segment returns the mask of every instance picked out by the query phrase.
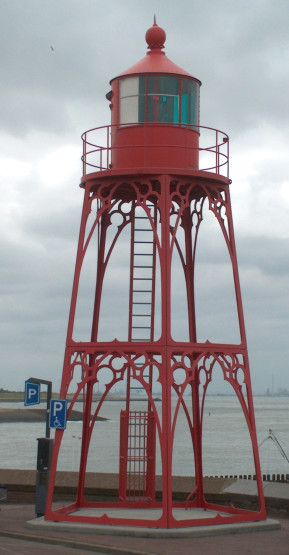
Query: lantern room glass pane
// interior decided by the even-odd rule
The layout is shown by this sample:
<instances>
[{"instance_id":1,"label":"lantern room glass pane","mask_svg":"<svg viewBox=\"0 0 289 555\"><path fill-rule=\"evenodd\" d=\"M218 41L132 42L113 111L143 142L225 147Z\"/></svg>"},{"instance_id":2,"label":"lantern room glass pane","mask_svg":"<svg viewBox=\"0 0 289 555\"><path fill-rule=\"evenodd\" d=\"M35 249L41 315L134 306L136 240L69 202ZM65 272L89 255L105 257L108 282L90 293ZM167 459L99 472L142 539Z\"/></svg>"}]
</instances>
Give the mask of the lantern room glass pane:
<instances>
[{"instance_id":1,"label":"lantern room glass pane","mask_svg":"<svg viewBox=\"0 0 289 555\"><path fill-rule=\"evenodd\" d=\"M138 96L133 96L135 97L129 97L123 98L121 99L120 108L120 124L135 123L139 122L138 121Z\"/></svg>"},{"instance_id":2,"label":"lantern room glass pane","mask_svg":"<svg viewBox=\"0 0 289 555\"><path fill-rule=\"evenodd\" d=\"M129 77L121 79L120 80L120 98L122 98L138 94L138 84L139 78L136 76L132 76L134 77Z\"/></svg>"},{"instance_id":3,"label":"lantern room glass pane","mask_svg":"<svg viewBox=\"0 0 289 555\"><path fill-rule=\"evenodd\" d=\"M147 111L147 122L179 123L179 101L180 79L176 77L158 75L148 76L148 88Z\"/></svg>"},{"instance_id":4,"label":"lantern room glass pane","mask_svg":"<svg viewBox=\"0 0 289 555\"><path fill-rule=\"evenodd\" d=\"M139 79L139 95L138 120L140 122L144 122L145 120L145 103L146 83L146 77L144 76L140 76Z\"/></svg>"},{"instance_id":5,"label":"lantern room glass pane","mask_svg":"<svg viewBox=\"0 0 289 555\"><path fill-rule=\"evenodd\" d=\"M177 124L188 125L199 125L199 84L195 81L191 79L174 76L160 75L151 75L147 76L134 76L121 78L119 91L120 101L120 124L128 124L148 122Z\"/></svg>"},{"instance_id":6,"label":"lantern room glass pane","mask_svg":"<svg viewBox=\"0 0 289 555\"><path fill-rule=\"evenodd\" d=\"M140 95L144 95L146 91L146 77L144 76L140 76L139 79L139 93Z\"/></svg>"},{"instance_id":7,"label":"lantern room glass pane","mask_svg":"<svg viewBox=\"0 0 289 555\"><path fill-rule=\"evenodd\" d=\"M169 95L178 95L180 86L180 78L176 77L161 75L152 75L148 77L148 94L153 94L157 93Z\"/></svg>"},{"instance_id":8,"label":"lantern room glass pane","mask_svg":"<svg viewBox=\"0 0 289 555\"><path fill-rule=\"evenodd\" d=\"M182 124L188 124L199 125L199 84L195 81L187 79L182 79L182 96L181 121Z\"/></svg>"},{"instance_id":9,"label":"lantern room glass pane","mask_svg":"<svg viewBox=\"0 0 289 555\"><path fill-rule=\"evenodd\" d=\"M120 79L119 91L120 99L120 124L132 123L136 123L138 120L138 84L139 78L136 76Z\"/></svg>"}]
</instances>

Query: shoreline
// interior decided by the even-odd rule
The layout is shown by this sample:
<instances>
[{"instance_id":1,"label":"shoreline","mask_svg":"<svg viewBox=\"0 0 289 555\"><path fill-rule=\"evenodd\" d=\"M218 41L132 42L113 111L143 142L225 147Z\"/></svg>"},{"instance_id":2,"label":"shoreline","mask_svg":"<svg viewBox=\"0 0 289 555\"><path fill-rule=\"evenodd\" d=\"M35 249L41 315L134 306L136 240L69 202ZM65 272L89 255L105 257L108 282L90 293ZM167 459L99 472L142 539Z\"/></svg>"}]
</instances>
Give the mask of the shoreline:
<instances>
[{"instance_id":1,"label":"shoreline","mask_svg":"<svg viewBox=\"0 0 289 555\"><path fill-rule=\"evenodd\" d=\"M11 408L0 408L0 423L18 423L23 422L27 423L42 422L46 422L47 409L41 409L21 408L17 409ZM70 415L67 421L83 421L83 413L80 411L72 410ZM108 418L101 417L97 417L97 421L108 421Z\"/></svg>"}]
</instances>

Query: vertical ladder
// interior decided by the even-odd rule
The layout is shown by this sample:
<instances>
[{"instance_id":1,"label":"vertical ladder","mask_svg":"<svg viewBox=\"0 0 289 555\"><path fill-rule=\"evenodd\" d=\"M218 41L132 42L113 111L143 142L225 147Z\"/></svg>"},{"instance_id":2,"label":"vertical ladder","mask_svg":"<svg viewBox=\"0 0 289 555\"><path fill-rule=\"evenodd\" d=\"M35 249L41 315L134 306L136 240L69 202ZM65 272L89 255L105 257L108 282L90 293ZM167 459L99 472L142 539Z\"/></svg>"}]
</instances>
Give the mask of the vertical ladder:
<instances>
[{"instance_id":1,"label":"vertical ladder","mask_svg":"<svg viewBox=\"0 0 289 555\"><path fill-rule=\"evenodd\" d=\"M153 500L155 496L155 458L156 426L155 419L149 399L145 411L130 411L130 402L133 394L145 392L142 384L133 378L131 369L129 367L127 381L126 410L121 412L120 431L120 473L119 496L121 500L133 501L148 499ZM156 277L156 243L153 230L150 221L143 211L141 216L137 210L136 203L133 201L131 216L131 252L130 275L129 312L128 341L133 342L151 342L154 338L155 293ZM145 378L151 392L153 383L153 368L150 364L146 370ZM148 205L156 227L157 212L153 203ZM134 363L141 367L143 362Z\"/></svg>"},{"instance_id":2,"label":"vertical ladder","mask_svg":"<svg viewBox=\"0 0 289 555\"><path fill-rule=\"evenodd\" d=\"M145 341L151 342L154 338L155 298L156 274L156 243L154 235L154 231L148 218L143 211L141 215L137 212L135 202L132 207L131 242L130 288L129 301L129 319L128 340L132 342ZM141 393L143 386L134 380L129 375L127 389L127 399L130 399L132 393L135 392ZM148 204L152 217L156 228L156 207L152 204ZM150 390L152 390L152 368L149 368L147 378L150 385ZM141 366L142 362L135 364Z\"/></svg>"},{"instance_id":3,"label":"vertical ladder","mask_svg":"<svg viewBox=\"0 0 289 555\"><path fill-rule=\"evenodd\" d=\"M156 244L154 238L154 232L147 216L138 214L134 204L132 218L131 243L131 270L130 293L129 320L129 341L153 341L154 331L155 280L156 252ZM152 218L156 223L156 215L154 205L147 205L152 211Z\"/></svg>"}]
</instances>

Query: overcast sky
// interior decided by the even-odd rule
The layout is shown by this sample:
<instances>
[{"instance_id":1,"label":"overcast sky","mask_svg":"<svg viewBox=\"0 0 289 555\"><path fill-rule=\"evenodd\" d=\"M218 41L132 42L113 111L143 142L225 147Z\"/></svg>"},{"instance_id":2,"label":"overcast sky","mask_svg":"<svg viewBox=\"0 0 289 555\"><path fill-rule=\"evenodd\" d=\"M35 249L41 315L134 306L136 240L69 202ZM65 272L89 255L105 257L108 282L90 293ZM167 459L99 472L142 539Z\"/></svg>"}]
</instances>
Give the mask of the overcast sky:
<instances>
[{"instance_id":1,"label":"overcast sky","mask_svg":"<svg viewBox=\"0 0 289 555\"><path fill-rule=\"evenodd\" d=\"M106 98L110 79L140 60L146 53L145 32L152 25L154 12L167 35L166 55L201 81L201 124L222 129L230 135L230 160L231 194L253 387L254 393L262 393L268 388L289 387L288 356L289 300L288 296L289 270L289 193L288 170L289 120L289 0L153 0L112 0L106 4L98 0L1 0L0 174L1 192L0 240L1 260L1 369L0 388L23 389L25 379L35 376L53 380L54 389L59 389L83 193L78 186L81 175L81 133L87 129L110 123L110 114Z\"/></svg>"}]
</instances>

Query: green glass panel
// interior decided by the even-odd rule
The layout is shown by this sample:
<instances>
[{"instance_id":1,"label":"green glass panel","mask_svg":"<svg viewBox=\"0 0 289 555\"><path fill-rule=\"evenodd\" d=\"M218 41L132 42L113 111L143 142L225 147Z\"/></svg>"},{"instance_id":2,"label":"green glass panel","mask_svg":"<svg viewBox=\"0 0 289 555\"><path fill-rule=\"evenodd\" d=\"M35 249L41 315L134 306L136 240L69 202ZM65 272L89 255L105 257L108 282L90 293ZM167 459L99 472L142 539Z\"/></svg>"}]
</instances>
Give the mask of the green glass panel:
<instances>
[{"instance_id":1,"label":"green glass panel","mask_svg":"<svg viewBox=\"0 0 289 555\"><path fill-rule=\"evenodd\" d=\"M177 77L173 77L160 75L148 76L148 97L147 120L149 122L172 123L179 123L179 99L180 79Z\"/></svg>"},{"instance_id":2,"label":"green glass panel","mask_svg":"<svg viewBox=\"0 0 289 555\"><path fill-rule=\"evenodd\" d=\"M152 122L154 121L153 114L153 96L151 95L149 95L147 101L147 120L148 122Z\"/></svg>"},{"instance_id":3,"label":"green glass panel","mask_svg":"<svg viewBox=\"0 0 289 555\"><path fill-rule=\"evenodd\" d=\"M179 96L175 96L174 99L174 112L173 121L175 123L179 123Z\"/></svg>"},{"instance_id":4,"label":"green glass panel","mask_svg":"<svg viewBox=\"0 0 289 555\"><path fill-rule=\"evenodd\" d=\"M153 76L148 76L148 94L152 94L156 93L170 95L178 95L180 87L180 79L177 77L164 76L160 75Z\"/></svg>"},{"instance_id":5,"label":"green glass panel","mask_svg":"<svg viewBox=\"0 0 289 555\"><path fill-rule=\"evenodd\" d=\"M145 92L146 85L145 87L145 76L140 76L139 79L139 94L142 95L140 94L145 94L146 90Z\"/></svg>"},{"instance_id":6,"label":"green glass panel","mask_svg":"<svg viewBox=\"0 0 289 555\"><path fill-rule=\"evenodd\" d=\"M138 121L140 122L144 122L145 120L145 95L141 95L140 97L139 95L139 102L138 117Z\"/></svg>"},{"instance_id":7,"label":"green glass panel","mask_svg":"<svg viewBox=\"0 0 289 555\"><path fill-rule=\"evenodd\" d=\"M184 123L188 123L188 96L185 92L185 94L182 94L182 105L181 122Z\"/></svg>"},{"instance_id":8,"label":"green glass panel","mask_svg":"<svg viewBox=\"0 0 289 555\"><path fill-rule=\"evenodd\" d=\"M148 95L148 109L147 118L148 122L173 123L178 123L179 115L179 97L177 96L157 95Z\"/></svg>"},{"instance_id":9,"label":"green glass panel","mask_svg":"<svg viewBox=\"0 0 289 555\"><path fill-rule=\"evenodd\" d=\"M179 88L180 82L179 78L175 77L165 76L160 76L159 81L159 91L160 93L164 93L168 95L178 95L179 93Z\"/></svg>"},{"instance_id":10,"label":"green glass panel","mask_svg":"<svg viewBox=\"0 0 289 555\"><path fill-rule=\"evenodd\" d=\"M199 87L198 82L187 79L182 79L182 103L181 118L181 122L185 124L199 125L198 116L198 107Z\"/></svg>"}]
</instances>

